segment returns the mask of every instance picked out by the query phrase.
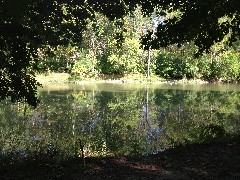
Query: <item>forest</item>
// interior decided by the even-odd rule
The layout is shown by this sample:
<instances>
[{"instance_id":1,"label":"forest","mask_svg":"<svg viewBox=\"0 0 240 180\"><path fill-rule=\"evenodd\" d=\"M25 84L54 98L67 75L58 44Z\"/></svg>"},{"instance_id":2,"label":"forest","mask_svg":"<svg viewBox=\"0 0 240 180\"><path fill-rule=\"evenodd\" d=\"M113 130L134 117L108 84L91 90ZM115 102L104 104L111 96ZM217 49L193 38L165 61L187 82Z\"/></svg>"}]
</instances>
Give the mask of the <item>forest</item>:
<instances>
[{"instance_id":1,"label":"forest","mask_svg":"<svg viewBox=\"0 0 240 180\"><path fill-rule=\"evenodd\" d=\"M78 79L91 78L100 78L110 75L115 77L139 75L144 77L157 76L167 79L201 79L211 81L220 81L233 82L239 80L239 5L239 1L218 1L214 0L207 2L198 1L194 2L173 0L169 1L121 1L79 1L75 0L69 1L65 0L57 1L32 1L24 0L20 2L16 0L6 1L0 1L0 23L1 27L0 36L1 78L0 82L1 92L1 100L10 97L12 101L24 101L36 107L38 101L36 95L36 90L40 85L35 78L36 73L61 72L68 72L74 78Z\"/></svg>"},{"instance_id":2,"label":"forest","mask_svg":"<svg viewBox=\"0 0 240 180\"><path fill-rule=\"evenodd\" d=\"M153 76L158 76L165 79L180 79L184 78L191 79L199 79L211 81L218 81L231 82L238 81L240 77L239 48L239 40L231 47L226 43L227 38L220 42L213 45L207 54L205 51L201 56L196 57L197 48L193 42L184 43L179 45L174 44L157 50L153 49L143 49L141 42L141 37L145 35L148 31L156 29L156 23L161 23L165 17L157 16L156 12L149 17L145 17L142 12L140 6L131 14L125 15L122 19L122 40L120 45L116 36L120 30L116 28L120 20L110 21L105 15L98 13L96 15L96 21L89 22L86 28L83 32L83 36L82 43L77 46L58 46L54 48L50 46L39 49L39 54L40 58L36 65L39 73L62 72L66 72L71 74L71 76L79 80L93 79L99 79L105 76L113 77L134 76L146 77Z\"/></svg>"}]
</instances>

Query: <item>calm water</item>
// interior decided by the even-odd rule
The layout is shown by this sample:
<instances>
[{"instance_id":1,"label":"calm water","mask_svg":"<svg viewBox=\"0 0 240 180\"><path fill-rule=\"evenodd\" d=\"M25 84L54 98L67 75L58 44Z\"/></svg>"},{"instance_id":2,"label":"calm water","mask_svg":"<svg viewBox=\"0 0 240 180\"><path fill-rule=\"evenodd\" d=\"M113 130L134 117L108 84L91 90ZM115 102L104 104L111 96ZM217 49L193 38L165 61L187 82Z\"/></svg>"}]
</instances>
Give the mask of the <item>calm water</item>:
<instances>
[{"instance_id":1,"label":"calm water","mask_svg":"<svg viewBox=\"0 0 240 180\"><path fill-rule=\"evenodd\" d=\"M2 154L13 153L23 156L27 156L30 154L49 154L55 157L67 157L81 154L80 144L84 144L84 150L85 156L124 155L139 155L156 153L165 149L181 144L199 142L208 142L213 140L220 139L233 134L240 133L240 85L205 85L183 86L150 85L104 84L77 85L55 84L44 84L44 88L39 89L38 93L41 103L35 110L19 103L13 105L7 101L0 104L0 151Z\"/></svg>"}]
</instances>

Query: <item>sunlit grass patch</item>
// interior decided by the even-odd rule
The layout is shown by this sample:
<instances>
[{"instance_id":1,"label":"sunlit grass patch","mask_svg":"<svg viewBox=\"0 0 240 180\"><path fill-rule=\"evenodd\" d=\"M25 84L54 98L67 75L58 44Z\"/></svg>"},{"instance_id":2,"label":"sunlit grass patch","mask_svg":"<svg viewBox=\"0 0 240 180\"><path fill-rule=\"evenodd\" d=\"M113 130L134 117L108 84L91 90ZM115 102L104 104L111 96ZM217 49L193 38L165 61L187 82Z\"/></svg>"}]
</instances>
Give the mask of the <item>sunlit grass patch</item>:
<instances>
[{"instance_id":1,"label":"sunlit grass patch","mask_svg":"<svg viewBox=\"0 0 240 180\"><path fill-rule=\"evenodd\" d=\"M69 80L70 75L67 73L48 73L46 74L37 74L36 77L37 81L42 82L68 82Z\"/></svg>"}]
</instances>

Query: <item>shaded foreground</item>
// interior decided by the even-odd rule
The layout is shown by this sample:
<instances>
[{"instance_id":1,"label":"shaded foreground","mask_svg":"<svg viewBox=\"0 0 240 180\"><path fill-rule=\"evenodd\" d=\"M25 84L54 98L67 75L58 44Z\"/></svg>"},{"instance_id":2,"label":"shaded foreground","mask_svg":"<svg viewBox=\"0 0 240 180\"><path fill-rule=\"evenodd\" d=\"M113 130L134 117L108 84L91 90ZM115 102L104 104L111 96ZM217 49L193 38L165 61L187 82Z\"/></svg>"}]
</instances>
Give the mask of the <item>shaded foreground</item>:
<instances>
[{"instance_id":1,"label":"shaded foreground","mask_svg":"<svg viewBox=\"0 0 240 180\"><path fill-rule=\"evenodd\" d=\"M231 142L196 145L190 145L167 150L157 155L153 155L144 157L118 157L96 158L86 158L87 168L83 167L81 159L74 159L61 162L52 159L48 157L38 157L12 161L1 159L0 170L0 179L197 179L240 179L240 138Z\"/></svg>"}]
</instances>

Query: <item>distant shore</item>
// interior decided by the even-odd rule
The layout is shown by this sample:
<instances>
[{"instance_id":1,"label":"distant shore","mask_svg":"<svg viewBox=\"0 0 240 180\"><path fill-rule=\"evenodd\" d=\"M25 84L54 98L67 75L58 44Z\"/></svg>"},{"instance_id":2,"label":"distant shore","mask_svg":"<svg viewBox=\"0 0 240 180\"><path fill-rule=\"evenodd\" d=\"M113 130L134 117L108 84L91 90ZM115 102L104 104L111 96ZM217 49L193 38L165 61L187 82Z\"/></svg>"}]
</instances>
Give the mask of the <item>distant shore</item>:
<instances>
[{"instance_id":1,"label":"distant shore","mask_svg":"<svg viewBox=\"0 0 240 180\"><path fill-rule=\"evenodd\" d=\"M147 78L143 76L138 75L140 76L134 75L136 76L118 77L108 76L101 78L94 78L84 79L74 78L69 75L70 74L64 73L50 73L46 75L42 74L38 74L36 77L37 81L41 83L47 83L51 82L58 83L69 83L82 84L101 83L107 83L120 84L124 83L131 84L167 84L171 85L182 84L207 84L210 82L199 79L190 79L170 80L157 77L153 77Z\"/></svg>"}]
</instances>

